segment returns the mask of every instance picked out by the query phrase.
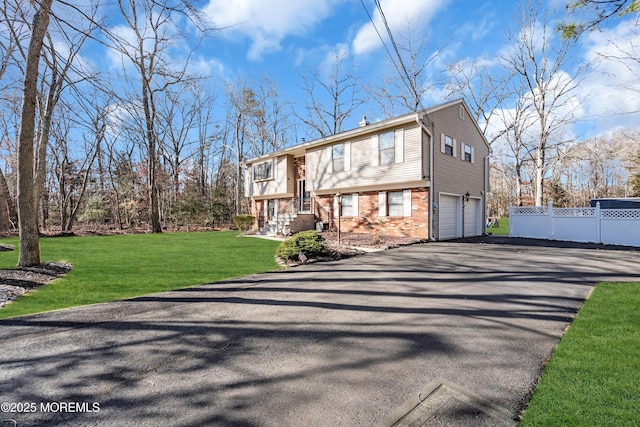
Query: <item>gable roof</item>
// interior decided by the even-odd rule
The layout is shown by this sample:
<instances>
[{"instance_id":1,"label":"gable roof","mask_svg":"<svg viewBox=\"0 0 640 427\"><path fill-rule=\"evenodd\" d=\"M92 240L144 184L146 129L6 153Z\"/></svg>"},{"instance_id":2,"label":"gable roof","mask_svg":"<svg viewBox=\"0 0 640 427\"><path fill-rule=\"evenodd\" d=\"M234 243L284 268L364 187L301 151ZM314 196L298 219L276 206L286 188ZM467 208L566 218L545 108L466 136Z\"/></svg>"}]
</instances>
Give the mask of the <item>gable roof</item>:
<instances>
[{"instance_id":1,"label":"gable roof","mask_svg":"<svg viewBox=\"0 0 640 427\"><path fill-rule=\"evenodd\" d=\"M463 98L448 102L444 103L415 112L387 119L318 139L300 144L247 160L243 164L248 165L264 160L283 155L303 155L309 149L330 144L387 128L407 123L415 122L421 117L455 105L460 104L464 107L470 119L471 119L488 148L489 144L483 133Z\"/></svg>"}]
</instances>

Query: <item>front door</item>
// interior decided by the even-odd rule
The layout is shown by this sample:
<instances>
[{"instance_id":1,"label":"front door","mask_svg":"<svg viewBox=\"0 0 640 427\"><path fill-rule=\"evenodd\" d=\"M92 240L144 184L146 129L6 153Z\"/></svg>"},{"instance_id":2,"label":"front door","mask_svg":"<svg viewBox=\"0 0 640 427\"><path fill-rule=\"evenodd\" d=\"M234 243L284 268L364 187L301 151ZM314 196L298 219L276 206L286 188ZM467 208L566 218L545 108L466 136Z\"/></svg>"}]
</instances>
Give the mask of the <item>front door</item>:
<instances>
[{"instance_id":1,"label":"front door","mask_svg":"<svg viewBox=\"0 0 640 427\"><path fill-rule=\"evenodd\" d=\"M306 180L301 178L298 182L298 212L302 213L303 212L311 212L311 199L310 192L306 188Z\"/></svg>"}]
</instances>

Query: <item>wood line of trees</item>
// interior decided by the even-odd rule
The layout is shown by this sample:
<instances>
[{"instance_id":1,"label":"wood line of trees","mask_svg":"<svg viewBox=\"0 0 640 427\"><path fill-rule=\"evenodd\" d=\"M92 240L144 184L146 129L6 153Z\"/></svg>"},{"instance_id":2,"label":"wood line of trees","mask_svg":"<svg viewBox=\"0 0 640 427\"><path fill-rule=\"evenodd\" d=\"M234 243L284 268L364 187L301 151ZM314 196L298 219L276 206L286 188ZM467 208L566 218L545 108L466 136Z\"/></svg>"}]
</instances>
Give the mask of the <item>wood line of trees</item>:
<instances>
[{"instance_id":1,"label":"wood line of trees","mask_svg":"<svg viewBox=\"0 0 640 427\"><path fill-rule=\"evenodd\" d=\"M540 2L521 8L516 25L507 35L509 46L496 60L499 69L477 60L456 62L438 71L440 50L427 51L427 39L409 26L396 38L394 64L379 87L362 87L356 66L344 49L338 48L322 68L305 70L299 87L306 104L297 108L281 96L276 83L265 77L222 82L214 76L194 72L192 57L211 34L221 31L187 0L115 0L119 25L109 25L101 14L104 5L98 0L76 3L66 0L3 0L0 52L0 230L21 230L21 265L39 264L38 233L49 230L70 232L80 225L125 230L144 228L160 233L165 227L230 225L233 215L249 211L242 184L242 161L300 142L299 133L307 137L324 137L344 130L344 123L367 103L378 105L372 113L382 118L422 109L431 90L444 86L444 98L465 97L493 148L491 215L502 215L509 203L530 204L584 205L591 197L640 195L640 134L636 130L621 131L609 137L577 142L566 131L576 120L578 88L590 64L579 64L575 55L577 37L558 38L554 19L546 14ZM96 70L85 55L98 49L107 52L121 64L119 69ZM638 61L630 51L623 61Z\"/></svg>"}]
</instances>

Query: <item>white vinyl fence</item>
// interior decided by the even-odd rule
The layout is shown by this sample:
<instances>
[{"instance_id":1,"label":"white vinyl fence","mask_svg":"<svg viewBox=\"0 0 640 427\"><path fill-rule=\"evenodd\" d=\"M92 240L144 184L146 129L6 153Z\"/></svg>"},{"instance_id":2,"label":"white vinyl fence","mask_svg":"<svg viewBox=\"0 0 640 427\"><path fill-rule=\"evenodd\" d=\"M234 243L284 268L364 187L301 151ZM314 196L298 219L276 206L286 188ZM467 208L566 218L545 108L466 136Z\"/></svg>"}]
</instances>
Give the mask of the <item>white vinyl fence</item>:
<instances>
[{"instance_id":1,"label":"white vinyl fence","mask_svg":"<svg viewBox=\"0 0 640 427\"><path fill-rule=\"evenodd\" d=\"M553 208L551 202L548 206L538 207L509 207L510 228L510 236L542 239L610 244L633 246L640 246L640 209L600 209L599 203L593 208Z\"/></svg>"}]
</instances>

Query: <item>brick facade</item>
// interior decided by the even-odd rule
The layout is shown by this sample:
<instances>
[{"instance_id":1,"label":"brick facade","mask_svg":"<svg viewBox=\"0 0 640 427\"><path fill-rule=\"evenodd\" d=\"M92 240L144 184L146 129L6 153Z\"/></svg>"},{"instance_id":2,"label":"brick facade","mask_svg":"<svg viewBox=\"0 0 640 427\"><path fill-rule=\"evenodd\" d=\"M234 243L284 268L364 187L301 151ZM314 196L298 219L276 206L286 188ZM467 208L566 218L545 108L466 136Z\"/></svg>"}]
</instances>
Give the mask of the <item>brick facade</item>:
<instances>
[{"instance_id":1,"label":"brick facade","mask_svg":"<svg viewBox=\"0 0 640 427\"><path fill-rule=\"evenodd\" d=\"M428 239L429 235L429 188L416 188L411 190L411 217L387 216L382 217L378 216L378 206L379 192L358 193L358 216L344 216L340 218L340 227L342 232L346 232L376 234L392 236L408 236ZM322 221L332 229L337 227L337 218L334 214L334 195L329 195L314 197L314 210L317 219Z\"/></svg>"}]
</instances>

